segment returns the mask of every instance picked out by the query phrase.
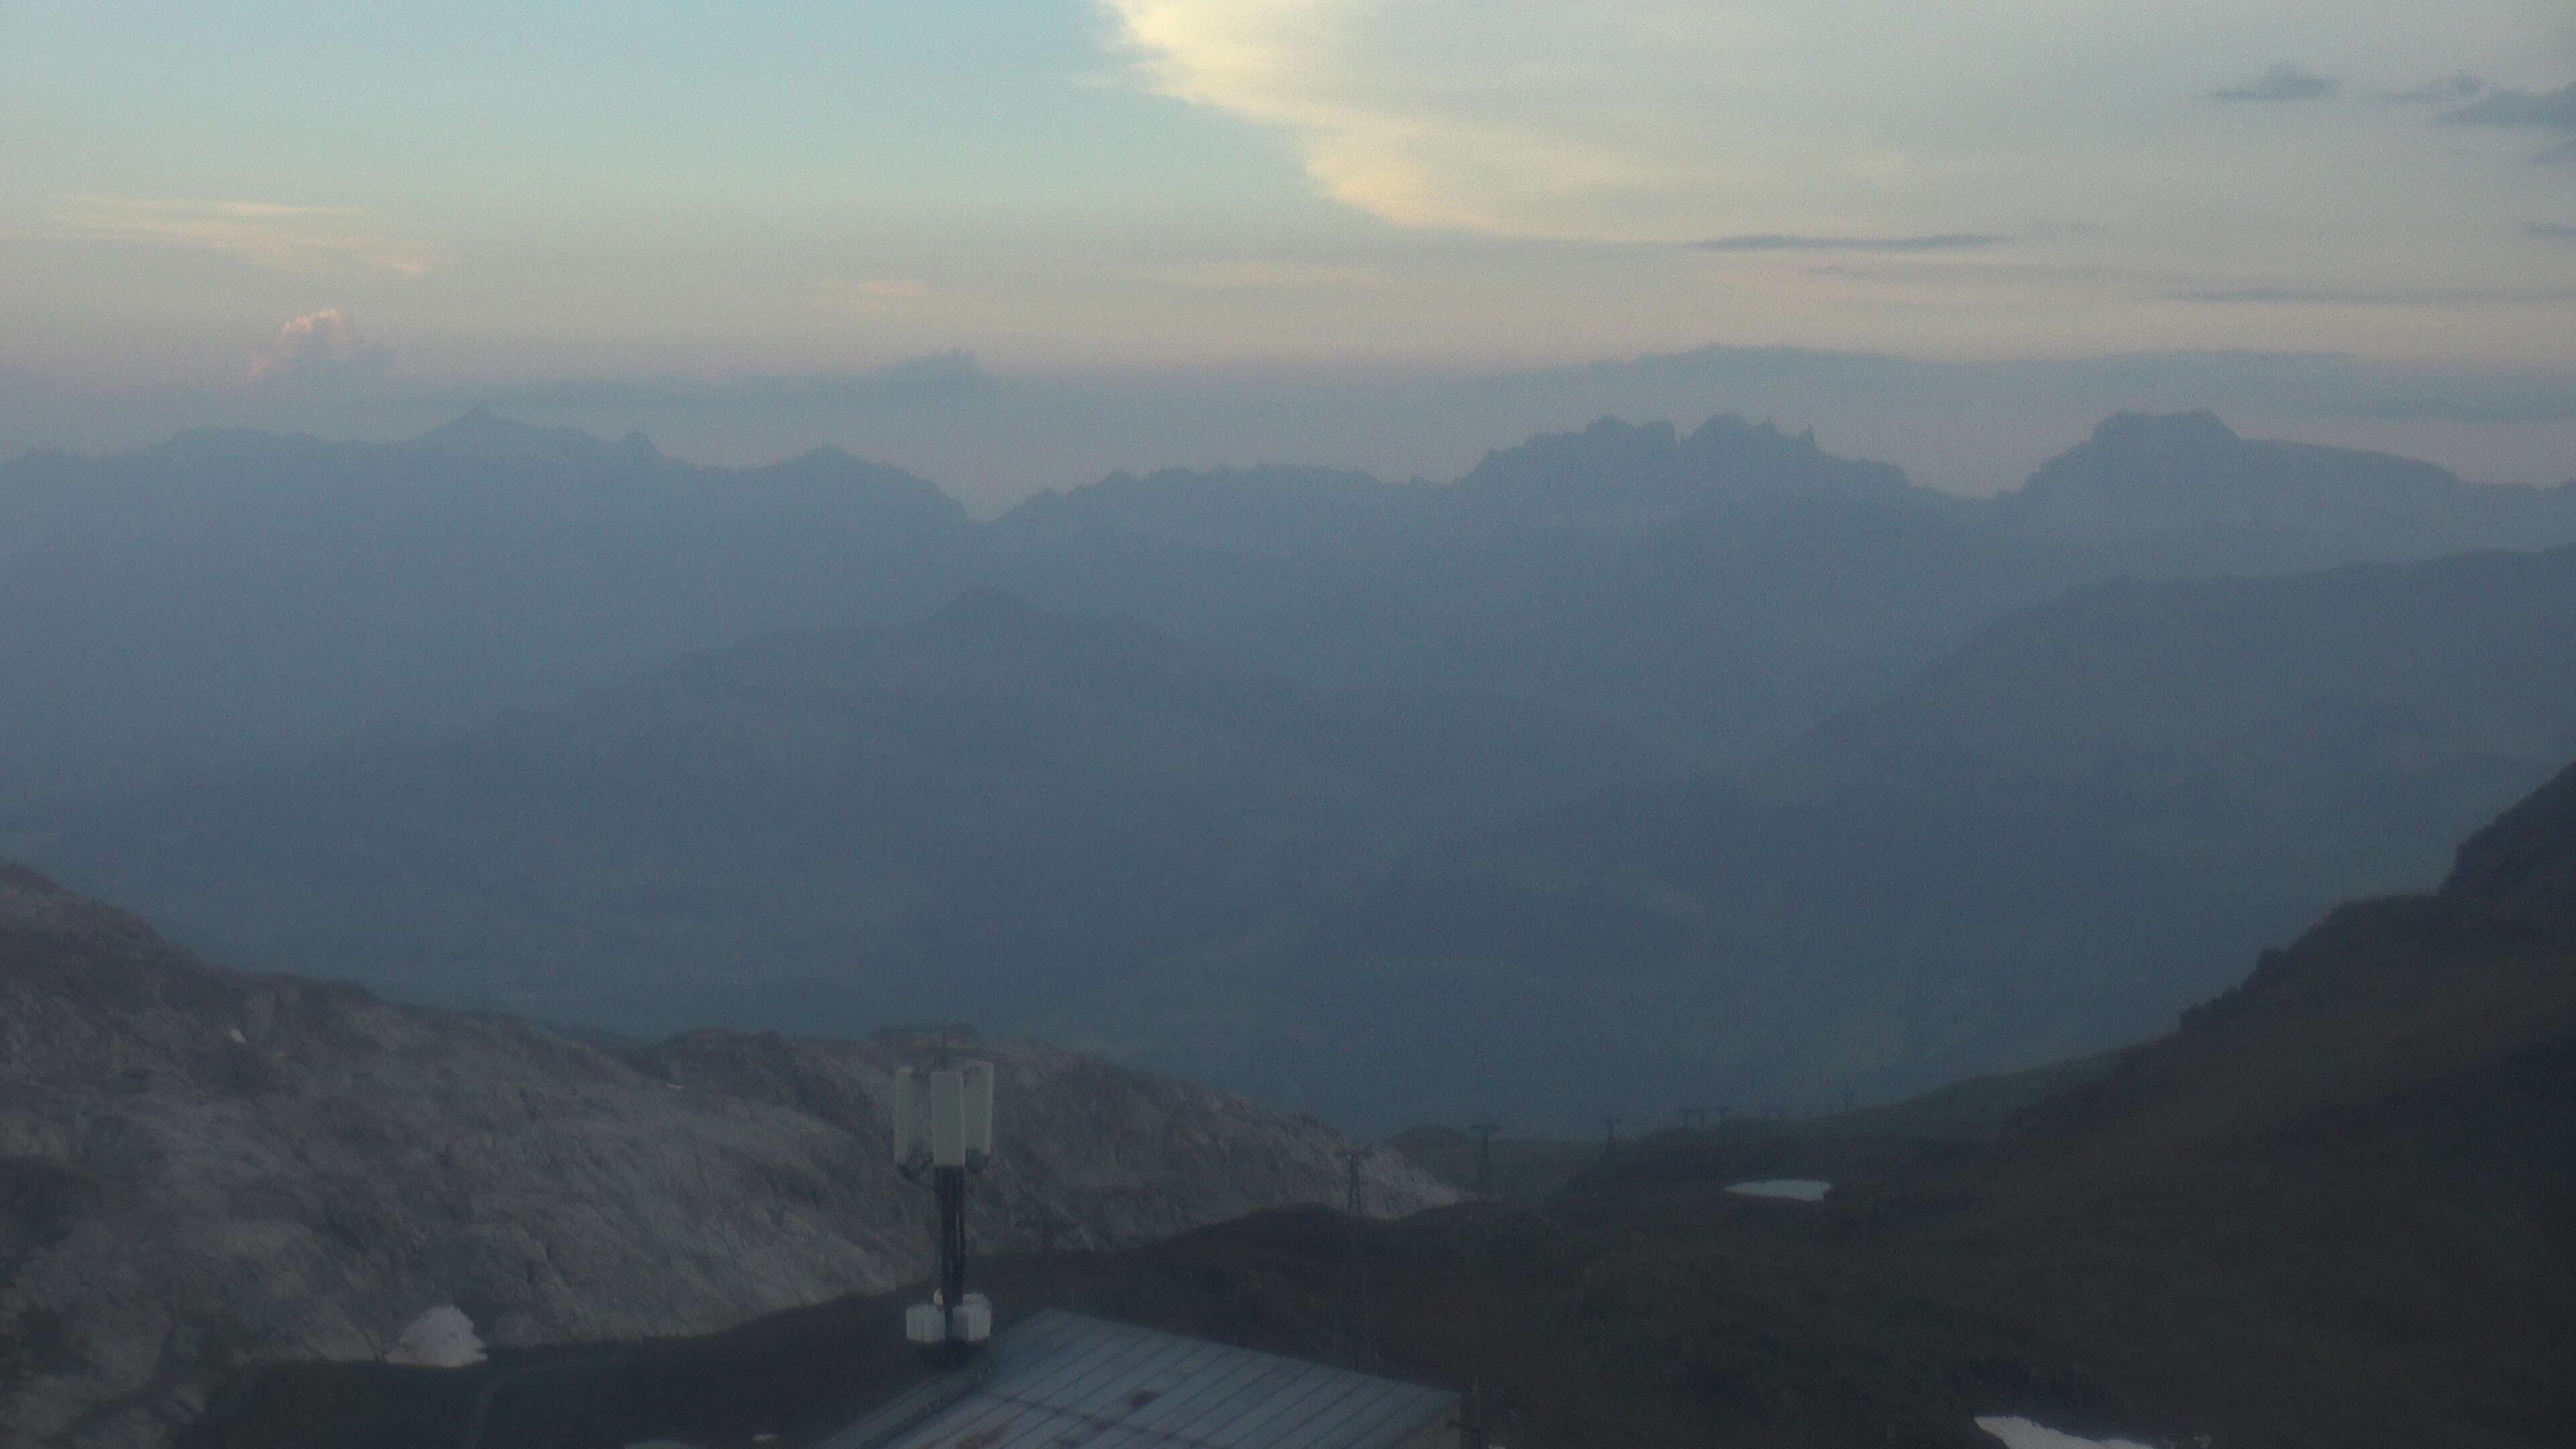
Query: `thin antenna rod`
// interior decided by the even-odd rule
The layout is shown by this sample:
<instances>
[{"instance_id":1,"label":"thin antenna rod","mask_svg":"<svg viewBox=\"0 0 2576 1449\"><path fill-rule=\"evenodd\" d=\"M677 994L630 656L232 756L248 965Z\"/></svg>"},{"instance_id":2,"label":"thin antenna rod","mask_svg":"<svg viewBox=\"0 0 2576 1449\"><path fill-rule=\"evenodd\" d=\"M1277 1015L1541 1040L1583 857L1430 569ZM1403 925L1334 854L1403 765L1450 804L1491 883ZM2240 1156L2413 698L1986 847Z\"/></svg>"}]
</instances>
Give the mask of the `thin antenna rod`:
<instances>
[{"instance_id":1,"label":"thin antenna rod","mask_svg":"<svg viewBox=\"0 0 2576 1449\"><path fill-rule=\"evenodd\" d=\"M1481 1122L1472 1125L1470 1129L1477 1135L1478 1145L1475 1174L1475 1195L1480 1199L1488 1199L1492 1195L1491 1172L1492 1161L1491 1154L1493 1136L1500 1128L1499 1124Z\"/></svg>"},{"instance_id":2,"label":"thin antenna rod","mask_svg":"<svg viewBox=\"0 0 2576 1449\"><path fill-rule=\"evenodd\" d=\"M1359 1146L1336 1149L1336 1154L1345 1164L1347 1175L1346 1212L1353 1218L1365 1216L1362 1192L1361 1165L1373 1155L1374 1147Z\"/></svg>"}]
</instances>

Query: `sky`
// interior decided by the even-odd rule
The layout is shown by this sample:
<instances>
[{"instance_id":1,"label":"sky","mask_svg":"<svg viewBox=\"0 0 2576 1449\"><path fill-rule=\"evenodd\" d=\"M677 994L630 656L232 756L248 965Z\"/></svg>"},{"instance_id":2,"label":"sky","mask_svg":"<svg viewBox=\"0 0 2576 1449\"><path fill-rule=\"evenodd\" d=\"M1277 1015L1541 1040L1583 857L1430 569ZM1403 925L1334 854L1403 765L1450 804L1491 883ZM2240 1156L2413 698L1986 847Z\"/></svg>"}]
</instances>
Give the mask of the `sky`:
<instances>
[{"instance_id":1,"label":"sky","mask_svg":"<svg viewBox=\"0 0 2576 1449\"><path fill-rule=\"evenodd\" d=\"M1963 428L1953 395L1820 388L1811 366L1731 390L1596 394L1622 409L1770 411L1972 491L2069 441L2078 413L2141 399L2232 403L2272 431L2397 446L2488 476L2556 482L2576 473L2576 0L957 0L942 4L0 1L0 446L125 447L210 422L389 434L481 400L612 429L643 426L669 448L729 460L825 441L898 456L989 505L1090 468L1278 458L1437 472L1471 456L1468 417L1503 430L1554 421L1570 405L1335 427L1336 408L1527 384L1603 362L1671 380L1659 358L1830 355L1985 382ZM2030 363L2159 358L2156 387L2092 393L2056 412L2015 410ZM2334 398L2311 375L2329 365L2381 380ZM1992 426L2010 436L1964 449L1925 440ZM2245 358L2287 359L2249 394Z\"/></svg>"}]
</instances>

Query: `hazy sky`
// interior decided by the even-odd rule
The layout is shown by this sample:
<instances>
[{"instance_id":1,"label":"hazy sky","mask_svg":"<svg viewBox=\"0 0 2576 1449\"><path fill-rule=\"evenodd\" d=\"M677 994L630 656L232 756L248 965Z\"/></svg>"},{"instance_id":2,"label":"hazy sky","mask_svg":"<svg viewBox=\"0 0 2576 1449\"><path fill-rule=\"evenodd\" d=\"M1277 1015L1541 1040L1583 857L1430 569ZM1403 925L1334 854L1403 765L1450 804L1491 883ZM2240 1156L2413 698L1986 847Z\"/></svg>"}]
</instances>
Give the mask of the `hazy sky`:
<instances>
[{"instance_id":1,"label":"hazy sky","mask_svg":"<svg viewBox=\"0 0 2576 1449\"><path fill-rule=\"evenodd\" d=\"M786 378L963 351L999 379L1182 377L1200 367L1497 372L1718 345L1870 350L1947 363L2197 350L2339 353L2367 364L2555 376L2576 333L2576 0L955 0L951 3L338 3L0 0L0 404L0 442L102 443L105 398L151 399L128 415L262 418L279 388L418 398L585 380Z\"/></svg>"}]
</instances>

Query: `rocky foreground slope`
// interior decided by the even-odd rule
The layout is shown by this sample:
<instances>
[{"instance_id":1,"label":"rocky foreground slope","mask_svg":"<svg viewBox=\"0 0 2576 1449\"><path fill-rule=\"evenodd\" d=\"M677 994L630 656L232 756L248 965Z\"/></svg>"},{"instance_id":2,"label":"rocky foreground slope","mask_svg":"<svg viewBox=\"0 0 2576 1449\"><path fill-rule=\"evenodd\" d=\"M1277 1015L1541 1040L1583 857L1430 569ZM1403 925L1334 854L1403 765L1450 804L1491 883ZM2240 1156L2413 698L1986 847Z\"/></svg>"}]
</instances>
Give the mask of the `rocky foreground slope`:
<instances>
[{"instance_id":1,"label":"rocky foreground slope","mask_svg":"<svg viewBox=\"0 0 2576 1449\"><path fill-rule=\"evenodd\" d=\"M893 1068L937 1049L921 1039L833 1042L707 1032L629 1053L606 1051L515 1021L402 1008L348 987L208 968L127 916L0 865L0 1443L97 1446L157 1443L200 1408L207 1384L248 1359L374 1358L425 1308L454 1302L495 1345L704 1332L755 1314L916 1279L930 1259L926 1196L891 1169L884 1112ZM1340 1141L1321 1124L1030 1044L978 1042L972 1051L998 1063L1003 1149L977 1200L976 1238L991 1247L1034 1243L1041 1220L1063 1221L1062 1242L1099 1247L1135 1244L1268 1206L1341 1199ZM1446 1200L1448 1192L1389 1155L1367 1166L1370 1205L1391 1214Z\"/></svg>"}]
</instances>

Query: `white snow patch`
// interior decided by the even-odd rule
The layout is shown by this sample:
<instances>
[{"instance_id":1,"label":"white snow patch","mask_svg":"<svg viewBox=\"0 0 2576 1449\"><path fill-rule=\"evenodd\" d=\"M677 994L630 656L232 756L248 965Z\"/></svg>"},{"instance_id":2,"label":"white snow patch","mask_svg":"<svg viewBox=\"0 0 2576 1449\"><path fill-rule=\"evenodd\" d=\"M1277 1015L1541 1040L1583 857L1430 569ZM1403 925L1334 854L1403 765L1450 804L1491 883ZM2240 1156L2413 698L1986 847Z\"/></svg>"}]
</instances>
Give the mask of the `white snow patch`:
<instances>
[{"instance_id":1,"label":"white snow patch","mask_svg":"<svg viewBox=\"0 0 2576 1449\"><path fill-rule=\"evenodd\" d=\"M1977 1427L1998 1439L2009 1449L2151 1449L2146 1445L2129 1440L2094 1440L2064 1433L2016 1416L1981 1416L1974 1421Z\"/></svg>"},{"instance_id":2,"label":"white snow patch","mask_svg":"<svg viewBox=\"0 0 2576 1449\"><path fill-rule=\"evenodd\" d=\"M452 1304L442 1304L427 1311L414 1321L384 1356L387 1363L438 1368L458 1368L481 1362L485 1357L485 1348L466 1314Z\"/></svg>"},{"instance_id":3,"label":"white snow patch","mask_svg":"<svg viewBox=\"0 0 2576 1449\"><path fill-rule=\"evenodd\" d=\"M1812 1202L1823 1200L1832 1185L1827 1181L1804 1179L1772 1179L1731 1184L1725 1191L1744 1196Z\"/></svg>"}]
</instances>

